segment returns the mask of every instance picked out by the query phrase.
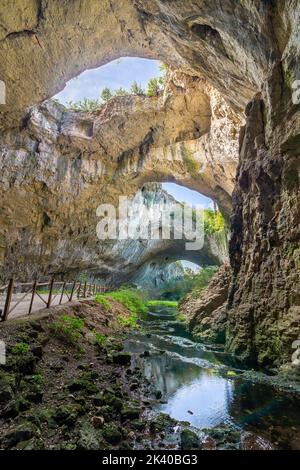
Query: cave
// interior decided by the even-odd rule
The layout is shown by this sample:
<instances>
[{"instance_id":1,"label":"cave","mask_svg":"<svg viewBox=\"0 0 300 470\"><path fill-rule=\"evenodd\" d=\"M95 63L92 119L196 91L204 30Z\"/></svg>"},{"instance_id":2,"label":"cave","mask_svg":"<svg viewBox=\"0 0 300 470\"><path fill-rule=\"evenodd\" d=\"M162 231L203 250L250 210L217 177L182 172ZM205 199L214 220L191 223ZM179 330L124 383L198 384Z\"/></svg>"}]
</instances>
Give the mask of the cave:
<instances>
[{"instance_id":1,"label":"cave","mask_svg":"<svg viewBox=\"0 0 300 470\"><path fill-rule=\"evenodd\" d=\"M104 285L115 286L149 277L149 273L183 259L203 267L222 266L207 291L186 298L182 304L190 329L200 341L224 342L224 359L230 357L277 377L296 390L299 378L298 344L300 336L300 223L299 154L300 146L299 53L300 1L263 1L161 0L95 1L23 0L12 7L9 2L2 2L0 14L0 209L0 286L7 286L12 278L25 283L51 276L73 280L82 272L87 279L103 279ZM96 237L97 207L105 203L116 205L120 196L134 197L142 189L141 202L152 192L161 196L165 183L174 183L198 192L214 201L223 217L225 226L221 241L214 236L206 236L202 250L190 253L183 248L185 240L145 242L141 240L102 241ZM95 69L123 58L137 58L162 61L169 68L163 91L156 94L129 94L113 97L94 110L80 111L68 108L53 98L62 91L68 81L88 70ZM226 392L231 401L225 411L234 414L243 401L226 381ZM290 447L299 449L299 444L289 435ZM167 358L156 363L158 369L166 366ZM165 389L173 386L166 375ZM109 308L102 298L102 309Z\"/></svg>"}]
</instances>

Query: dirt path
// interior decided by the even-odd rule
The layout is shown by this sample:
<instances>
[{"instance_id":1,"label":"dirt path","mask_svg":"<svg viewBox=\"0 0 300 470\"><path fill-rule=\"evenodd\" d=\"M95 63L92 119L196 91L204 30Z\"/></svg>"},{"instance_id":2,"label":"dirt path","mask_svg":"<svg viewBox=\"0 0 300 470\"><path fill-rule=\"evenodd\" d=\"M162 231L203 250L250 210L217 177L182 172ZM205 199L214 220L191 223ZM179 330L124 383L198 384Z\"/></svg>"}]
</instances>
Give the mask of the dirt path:
<instances>
[{"instance_id":1,"label":"dirt path","mask_svg":"<svg viewBox=\"0 0 300 470\"><path fill-rule=\"evenodd\" d=\"M25 293L19 293L13 295L10 308L11 312L8 317L8 320L14 319L28 314L31 300L31 293L28 293L25 298L21 300L24 294ZM40 294L42 300L37 294L35 296L32 308L32 313L46 308L46 303L48 299L48 293ZM61 303L62 304L67 304L69 301L68 295L64 294L61 300L61 293L53 295L51 303L51 307L57 306ZM0 308L3 311L5 303L5 296L1 295L0 298ZM73 301L80 300L82 299L76 299L74 295ZM19 304L18 302L22 300Z\"/></svg>"}]
</instances>

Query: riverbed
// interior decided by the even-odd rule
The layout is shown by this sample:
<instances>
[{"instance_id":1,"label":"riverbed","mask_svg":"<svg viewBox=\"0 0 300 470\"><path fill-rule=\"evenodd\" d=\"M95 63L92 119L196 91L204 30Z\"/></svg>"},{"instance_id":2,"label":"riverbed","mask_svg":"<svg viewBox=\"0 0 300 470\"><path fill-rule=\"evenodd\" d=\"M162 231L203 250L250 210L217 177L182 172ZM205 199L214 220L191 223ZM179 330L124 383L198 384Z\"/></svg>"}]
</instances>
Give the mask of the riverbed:
<instances>
[{"instance_id":1,"label":"riverbed","mask_svg":"<svg viewBox=\"0 0 300 470\"><path fill-rule=\"evenodd\" d=\"M138 330L130 335L124 347L132 354L132 367L140 367L144 376L155 388L158 401L154 408L154 412L167 414L176 420L189 422L193 428L200 430L225 425L253 432L268 439L276 448L287 449L300 449L300 401L277 391L271 386L246 380L242 376L246 366L232 356L225 353L220 346L203 344L193 341L183 322L178 320L176 309L158 306L143 316Z\"/></svg>"}]
</instances>

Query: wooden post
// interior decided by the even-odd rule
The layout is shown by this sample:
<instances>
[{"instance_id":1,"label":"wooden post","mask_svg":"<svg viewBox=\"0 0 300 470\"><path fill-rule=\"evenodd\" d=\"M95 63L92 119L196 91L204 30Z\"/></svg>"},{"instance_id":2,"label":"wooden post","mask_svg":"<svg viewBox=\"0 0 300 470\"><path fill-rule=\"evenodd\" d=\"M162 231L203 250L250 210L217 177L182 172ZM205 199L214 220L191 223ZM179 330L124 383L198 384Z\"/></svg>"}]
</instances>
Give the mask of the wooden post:
<instances>
[{"instance_id":1,"label":"wooden post","mask_svg":"<svg viewBox=\"0 0 300 470\"><path fill-rule=\"evenodd\" d=\"M14 283L14 279L12 278L9 282L8 287L5 305L1 320L2 321L6 321L9 313L9 310L13 292Z\"/></svg>"},{"instance_id":2,"label":"wooden post","mask_svg":"<svg viewBox=\"0 0 300 470\"><path fill-rule=\"evenodd\" d=\"M76 281L74 281L72 288L70 297L69 301L72 301L73 296L75 289L76 285Z\"/></svg>"},{"instance_id":3,"label":"wooden post","mask_svg":"<svg viewBox=\"0 0 300 470\"><path fill-rule=\"evenodd\" d=\"M50 308L51 306L52 295L54 280L54 278L52 278L50 284L49 291L49 295L47 304L47 308Z\"/></svg>"},{"instance_id":4,"label":"wooden post","mask_svg":"<svg viewBox=\"0 0 300 470\"><path fill-rule=\"evenodd\" d=\"M80 296L81 282L80 283L79 281L79 285L77 293L77 297L79 300Z\"/></svg>"},{"instance_id":5,"label":"wooden post","mask_svg":"<svg viewBox=\"0 0 300 470\"><path fill-rule=\"evenodd\" d=\"M59 303L59 305L61 305L63 297L64 291L66 284L66 282L63 283L62 291Z\"/></svg>"},{"instance_id":6,"label":"wooden post","mask_svg":"<svg viewBox=\"0 0 300 470\"><path fill-rule=\"evenodd\" d=\"M86 283L85 281L84 286L83 298L86 298L86 293L87 285L87 281Z\"/></svg>"},{"instance_id":7,"label":"wooden post","mask_svg":"<svg viewBox=\"0 0 300 470\"><path fill-rule=\"evenodd\" d=\"M32 291L32 293L30 305L28 314L30 315L32 310L34 300L36 289L37 281L35 280L33 284Z\"/></svg>"}]
</instances>

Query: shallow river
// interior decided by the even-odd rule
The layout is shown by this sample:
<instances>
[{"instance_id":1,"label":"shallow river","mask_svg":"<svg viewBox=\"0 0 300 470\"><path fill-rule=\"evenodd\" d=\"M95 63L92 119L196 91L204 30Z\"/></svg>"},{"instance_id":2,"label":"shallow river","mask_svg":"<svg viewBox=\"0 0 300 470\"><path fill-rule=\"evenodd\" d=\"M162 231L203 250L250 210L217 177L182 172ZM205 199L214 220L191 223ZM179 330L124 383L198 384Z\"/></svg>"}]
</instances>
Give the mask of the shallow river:
<instances>
[{"instance_id":1,"label":"shallow river","mask_svg":"<svg viewBox=\"0 0 300 470\"><path fill-rule=\"evenodd\" d=\"M264 436L281 448L300 448L300 403L276 392L268 386L242 380L239 376L244 366L220 350L192 341L189 333L181 322L177 321L175 309L156 306L155 310L145 315L141 323L142 329L132 335L126 344L126 349L133 354L133 365L139 366L146 377L162 395L157 411L163 412L178 420L189 421L192 426L200 429L225 424L232 424ZM151 355L144 357L139 356L147 350Z\"/></svg>"}]
</instances>

